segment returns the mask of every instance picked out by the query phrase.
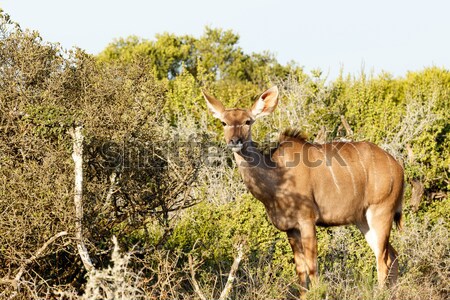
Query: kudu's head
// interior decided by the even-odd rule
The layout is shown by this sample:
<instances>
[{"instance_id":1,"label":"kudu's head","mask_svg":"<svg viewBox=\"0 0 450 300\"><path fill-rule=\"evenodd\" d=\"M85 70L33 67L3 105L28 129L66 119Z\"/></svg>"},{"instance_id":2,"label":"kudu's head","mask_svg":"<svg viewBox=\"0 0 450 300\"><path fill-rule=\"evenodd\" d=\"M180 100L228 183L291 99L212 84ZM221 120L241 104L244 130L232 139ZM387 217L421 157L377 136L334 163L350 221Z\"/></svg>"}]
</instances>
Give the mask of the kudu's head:
<instances>
[{"instance_id":1,"label":"kudu's head","mask_svg":"<svg viewBox=\"0 0 450 300\"><path fill-rule=\"evenodd\" d=\"M240 109L238 108L226 109L220 101L203 91L202 92L208 107L214 117L219 119L222 123L224 127L224 134L227 145L234 152L239 152L240 150L251 142L251 126L257 118L267 115L273 112L277 105L278 101L278 88L274 86L263 93L250 109Z\"/></svg>"}]
</instances>

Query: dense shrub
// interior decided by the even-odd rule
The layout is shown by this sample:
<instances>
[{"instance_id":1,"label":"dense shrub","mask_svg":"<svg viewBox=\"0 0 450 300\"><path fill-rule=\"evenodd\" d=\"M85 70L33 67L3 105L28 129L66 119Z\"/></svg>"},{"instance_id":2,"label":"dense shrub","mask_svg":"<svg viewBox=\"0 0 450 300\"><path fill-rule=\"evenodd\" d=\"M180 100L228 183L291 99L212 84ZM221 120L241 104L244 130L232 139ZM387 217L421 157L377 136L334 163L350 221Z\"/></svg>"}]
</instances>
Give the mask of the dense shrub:
<instances>
[{"instance_id":1,"label":"dense shrub","mask_svg":"<svg viewBox=\"0 0 450 300\"><path fill-rule=\"evenodd\" d=\"M86 138L84 163L85 175L84 193L86 237L96 265L101 266L108 264L101 253L109 247L112 234L118 235L124 248L145 244L138 232L143 231L148 221L157 220L166 227L172 217L171 212L199 201L190 191L198 175L200 151L181 152L175 133L162 115L166 91L165 86L155 80L148 71L146 58L136 58L125 64L98 63L95 58L78 49L66 52L57 45L44 43L37 32L23 31L2 14L2 27L0 80L0 138L1 144L0 169L1 191L0 210L5 213L0 222L1 241L0 276L7 278L19 270L25 260L34 256L38 249L59 232L69 231L68 238L62 238L51 244L48 255L42 255L27 265L28 269L19 279L36 284L35 291L39 296L51 292L54 286L72 284L79 289L84 279L73 236L75 221L72 190L73 184L72 141L68 131L75 125L82 124ZM33 297L24 289L24 298ZM46 285L38 284L42 277Z\"/></svg>"},{"instance_id":2,"label":"dense shrub","mask_svg":"<svg viewBox=\"0 0 450 300\"><path fill-rule=\"evenodd\" d=\"M0 224L0 297L15 297L19 299L66 298L98 298L191 299L199 296L193 287L193 273L205 295L218 299L236 252L235 245L244 243L244 254L230 298L236 299L295 299L297 288L291 252L284 233L278 232L268 221L262 205L248 194L236 170L232 156L224 147L221 125L208 114L200 90L205 88L230 107L249 107L265 88L276 83L281 91L279 108L273 115L257 122L254 127L254 138L264 145L276 141L279 132L288 127L300 128L309 134L311 140L358 139L374 141L404 163L407 179L424 183L425 192L416 212L409 204L412 189L407 186L404 232L393 231L392 241L400 254L399 299L447 299L449 292L449 229L450 100L450 71L434 67L409 73L403 78L395 78L386 73L377 76L341 77L329 83L318 71L308 77L296 64L280 65L270 53L248 55L238 45L239 36L230 31L207 28L200 38L162 34L154 42L134 37L115 41L96 58L79 49L66 51L58 45L45 42L37 32L23 30L1 12L0 37ZM307 296L312 299L392 299L391 293L374 288L376 274L374 257L357 228L318 229L320 281ZM73 201L73 182L72 141L68 131L82 123L84 136L84 232L88 251L94 261L95 271L87 273L81 262L74 237L76 219Z\"/></svg>"}]
</instances>

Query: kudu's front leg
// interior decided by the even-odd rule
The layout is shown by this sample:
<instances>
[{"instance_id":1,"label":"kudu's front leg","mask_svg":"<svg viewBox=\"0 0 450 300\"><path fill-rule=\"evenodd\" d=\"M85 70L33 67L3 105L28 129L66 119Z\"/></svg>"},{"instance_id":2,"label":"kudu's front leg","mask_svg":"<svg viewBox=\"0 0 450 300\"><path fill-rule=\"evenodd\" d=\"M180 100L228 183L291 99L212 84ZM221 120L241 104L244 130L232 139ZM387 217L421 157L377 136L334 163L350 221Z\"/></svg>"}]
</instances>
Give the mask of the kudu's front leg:
<instances>
[{"instance_id":1,"label":"kudu's front leg","mask_svg":"<svg viewBox=\"0 0 450 300\"><path fill-rule=\"evenodd\" d=\"M317 244L314 224L302 224L299 229L292 229L287 232L289 242L293 251L296 268L296 272L299 277L300 284L303 289L302 293L308 290L308 279L313 282L316 280L317 268Z\"/></svg>"},{"instance_id":2,"label":"kudu's front leg","mask_svg":"<svg viewBox=\"0 0 450 300\"><path fill-rule=\"evenodd\" d=\"M296 272L299 277L301 287L307 290L307 277L308 269L305 258L302 244L300 231L297 229L292 229L287 231L288 239L292 249L296 268Z\"/></svg>"}]
</instances>

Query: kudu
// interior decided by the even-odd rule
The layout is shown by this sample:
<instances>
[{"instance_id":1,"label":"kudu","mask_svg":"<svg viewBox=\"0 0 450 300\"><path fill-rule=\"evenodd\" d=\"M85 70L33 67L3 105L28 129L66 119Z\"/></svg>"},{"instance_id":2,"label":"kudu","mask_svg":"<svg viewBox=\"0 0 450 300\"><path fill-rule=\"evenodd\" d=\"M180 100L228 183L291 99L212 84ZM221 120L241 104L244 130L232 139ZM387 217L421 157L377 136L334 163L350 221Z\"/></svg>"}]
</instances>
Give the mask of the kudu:
<instances>
[{"instance_id":1,"label":"kudu","mask_svg":"<svg viewBox=\"0 0 450 300\"><path fill-rule=\"evenodd\" d=\"M315 226L331 226L355 224L364 235L376 258L379 285L394 284L398 275L397 253L388 241L393 221L400 227L404 180L403 168L391 155L370 142L334 142L322 144L310 143L293 131L287 131L280 136L278 148L265 155L252 143L251 126L257 118L271 114L278 104L278 90L276 86L265 91L250 109L226 109L221 102L205 92L203 94L209 109L223 124L226 143L233 152L242 178L250 192L264 204L269 218L276 228L287 233L288 239L293 251L296 270L302 287L307 288L307 278L314 282L317 275L317 243Z\"/></svg>"}]
</instances>

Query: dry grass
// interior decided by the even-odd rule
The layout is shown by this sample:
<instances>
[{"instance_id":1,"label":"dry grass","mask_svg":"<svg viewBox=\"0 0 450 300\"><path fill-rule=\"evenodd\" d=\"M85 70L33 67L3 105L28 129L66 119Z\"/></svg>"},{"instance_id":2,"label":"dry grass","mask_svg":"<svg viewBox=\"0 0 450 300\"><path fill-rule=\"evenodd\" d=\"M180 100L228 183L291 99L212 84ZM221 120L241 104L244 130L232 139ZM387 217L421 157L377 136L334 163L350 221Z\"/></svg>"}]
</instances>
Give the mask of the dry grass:
<instances>
[{"instance_id":1,"label":"dry grass","mask_svg":"<svg viewBox=\"0 0 450 300\"><path fill-rule=\"evenodd\" d=\"M450 288L448 281L450 274L449 237L448 224L443 218L433 224L411 216L402 232L396 232L394 240L400 254L399 258L401 270L398 284L394 290L379 289L374 281L374 274L362 274L360 270L349 270L338 264L321 270L322 273L318 282L307 295L307 299L389 300L394 299L417 300L441 300L448 299ZM114 241L110 266L87 274L87 281L83 295L79 296L75 291L66 290L53 292L68 299L200 299L192 286L192 279L188 264L184 255L157 250L151 254L154 268L147 260L140 272L136 270L136 262L143 260L131 253L121 253L116 241ZM269 256L262 257L257 264L251 263L245 256L240 267L229 299L255 300L260 299L298 299L298 287L292 266L274 265ZM223 280L217 274L207 273L208 268L202 269L202 261L194 260L195 276L201 279L200 288L207 299L217 298L224 286ZM338 249L345 249L353 246L348 242L350 231L341 230L339 239L341 244L334 247L326 257L339 257L341 253L332 253ZM291 276L277 276L287 267L292 269ZM226 278L228 270L224 268L221 274ZM43 299L35 294L34 299ZM28 289L34 289L31 282Z\"/></svg>"}]
</instances>

